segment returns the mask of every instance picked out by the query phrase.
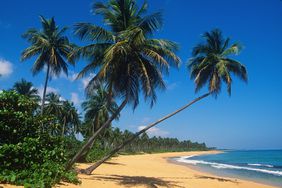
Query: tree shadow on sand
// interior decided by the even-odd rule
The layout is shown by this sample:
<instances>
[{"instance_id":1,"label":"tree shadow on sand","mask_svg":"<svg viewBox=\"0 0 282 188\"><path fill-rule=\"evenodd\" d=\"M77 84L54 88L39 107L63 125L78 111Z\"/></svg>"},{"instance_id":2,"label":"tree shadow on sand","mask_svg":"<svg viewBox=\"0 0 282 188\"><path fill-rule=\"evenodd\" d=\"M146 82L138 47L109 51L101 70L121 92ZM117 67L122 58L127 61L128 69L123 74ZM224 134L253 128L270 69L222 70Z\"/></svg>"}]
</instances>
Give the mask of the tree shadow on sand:
<instances>
[{"instance_id":1,"label":"tree shadow on sand","mask_svg":"<svg viewBox=\"0 0 282 188\"><path fill-rule=\"evenodd\" d=\"M183 188L183 187L176 184L177 183L179 182L174 181L170 181L164 180L160 178L153 177L139 176L130 176L114 175L111 175L107 176L94 176L87 178L84 177L83 179L89 179L107 181L112 181L116 182L121 185L130 187L139 186L145 186L148 188L157 188L158 186L169 187L167 188L174 187Z\"/></svg>"},{"instance_id":2,"label":"tree shadow on sand","mask_svg":"<svg viewBox=\"0 0 282 188\"><path fill-rule=\"evenodd\" d=\"M115 162L104 162L104 164L115 165L120 165L124 166L124 164Z\"/></svg>"},{"instance_id":3,"label":"tree shadow on sand","mask_svg":"<svg viewBox=\"0 0 282 188\"><path fill-rule=\"evenodd\" d=\"M240 183L236 180L227 179L223 178L219 178L210 176L195 176L195 178L200 179L205 179L216 180L222 182L229 182L237 184Z\"/></svg>"}]
</instances>

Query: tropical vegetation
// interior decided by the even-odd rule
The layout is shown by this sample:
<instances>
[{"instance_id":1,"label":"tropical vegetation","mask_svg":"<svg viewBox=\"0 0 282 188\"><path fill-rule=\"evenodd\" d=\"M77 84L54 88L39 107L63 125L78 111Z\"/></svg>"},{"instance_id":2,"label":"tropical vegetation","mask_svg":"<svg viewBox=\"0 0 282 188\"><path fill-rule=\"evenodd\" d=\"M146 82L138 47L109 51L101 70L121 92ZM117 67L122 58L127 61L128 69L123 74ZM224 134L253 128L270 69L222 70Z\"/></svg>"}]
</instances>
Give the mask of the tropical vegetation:
<instances>
[{"instance_id":1,"label":"tropical vegetation","mask_svg":"<svg viewBox=\"0 0 282 188\"><path fill-rule=\"evenodd\" d=\"M81 56L91 60L87 66L82 70L78 76L79 79L91 71L96 70L97 74L91 79L87 87L88 95L102 82L106 84L109 98L117 97L122 101L115 113L93 134L81 149L70 161L66 168L69 169L90 147L93 142L99 135L118 115L127 104L132 104L133 108L136 108L139 102L139 97L140 93L144 95L145 100L149 100L152 107L157 98L156 89L165 89L165 85L162 74L168 72L170 66L178 67L180 60L175 53L179 48L173 41L152 38L153 34L162 26L162 17L159 12L148 15L144 15L147 10L147 2L139 9L135 0L118 0L116 1L110 1L106 4L98 2L93 4L93 12L103 17L105 23L110 29L108 30L102 27L89 23L77 23L75 26L75 34L83 40L91 41L91 44L77 48L71 56L71 59L76 58Z\"/></svg>"},{"instance_id":2,"label":"tropical vegetation","mask_svg":"<svg viewBox=\"0 0 282 188\"><path fill-rule=\"evenodd\" d=\"M230 96L231 94L231 90L232 80L231 75L232 73L247 83L247 72L245 66L239 62L229 57L231 55L237 55L240 50L240 45L237 43L230 45L230 38L224 39L220 30L216 29L210 32L206 32L203 36L205 40L204 43L198 44L193 48L192 57L189 61L188 65L188 69L190 70L191 77L194 81L195 85L195 91L198 92L203 86L208 85L208 93L205 94L193 100L187 104L172 113L167 115L155 122L147 126L135 134L130 137L125 141L114 149L111 152L96 163L81 172L89 174L104 162L114 155L124 147L129 144L141 135L151 128L182 111L190 106L195 103L211 95L217 97L217 96L221 90L222 81L227 84L227 91Z\"/></svg>"},{"instance_id":3,"label":"tropical vegetation","mask_svg":"<svg viewBox=\"0 0 282 188\"><path fill-rule=\"evenodd\" d=\"M31 45L23 51L21 57L22 61L29 59L37 55L37 57L33 65L32 70L33 75L37 74L41 71L46 67L47 68L46 72L46 76L44 84L43 96L42 100L41 109L41 113L43 113L45 102L45 97L47 89L48 81L52 75L55 76L59 76L62 71L66 74L68 74L68 61L66 61L69 55L74 49L75 46L72 44L64 34L66 30L66 27L60 29L56 24L54 18L52 18L49 20L45 19L42 15L40 17L42 28L41 30L34 29L29 29L23 36ZM73 64L73 62L69 61L70 64Z\"/></svg>"},{"instance_id":4,"label":"tropical vegetation","mask_svg":"<svg viewBox=\"0 0 282 188\"><path fill-rule=\"evenodd\" d=\"M206 86L206 94L201 95L175 111L146 126L141 130L135 133L128 130L122 130L116 126L121 115L121 111L127 106L133 109L137 108L141 97L153 107L157 100L157 93L166 89L164 76L168 76L171 67L179 68L180 58L175 54L179 51L178 44L169 40L155 38L155 33L163 26L163 18L160 12L148 14L148 3L144 3L139 7L136 0L110 0L104 3L95 1L92 8L92 14L101 16L105 26L100 26L95 23L77 22L73 27L74 35L87 44L79 46L70 42L65 32L66 28L60 28L55 22L55 18L47 19L40 15L42 29L30 29L22 36L28 41L29 45L21 54L22 61L36 57L32 67L33 76L46 69L43 94L39 96L38 88L34 87L32 83L23 79L15 83L11 88L0 92L0 183L10 183L27 187L51 187L62 181L79 183L72 165L77 162L97 162L81 172L89 174L105 161L117 154L127 154L203 150L209 150L205 143L199 143L188 140L180 141L176 138L151 136L148 130L180 112L208 96L218 97L224 83L230 96L234 76L247 83L247 72L246 67L234 58L242 49L239 43L231 43L231 38L225 38L218 28L203 34L203 41L193 48L191 57L187 65L190 77L194 81L196 93ZM82 59L86 60L87 64L78 75L77 80L87 76L92 76L85 90L86 98L81 104L81 108L68 100L62 98L58 92L48 92L48 81L53 77L68 73L68 65L74 65Z\"/></svg>"},{"instance_id":5,"label":"tropical vegetation","mask_svg":"<svg viewBox=\"0 0 282 188\"><path fill-rule=\"evenodd\" d=\"M58 137L48 134L46 129L43 129L42 125L49 124L52 122L52 117L46 116L42 116L36 112L39 105L33 100L23 95L19 94L14 91L4 91L0 93L0 165L0 182L5 183L12 183L18 185L23 185L26 187L50 187L63 180L78 183L75 172L71 171L65 171L64 165L67 159L67 151L64 146L64 142Z\"/></svg>"}]
</instances>

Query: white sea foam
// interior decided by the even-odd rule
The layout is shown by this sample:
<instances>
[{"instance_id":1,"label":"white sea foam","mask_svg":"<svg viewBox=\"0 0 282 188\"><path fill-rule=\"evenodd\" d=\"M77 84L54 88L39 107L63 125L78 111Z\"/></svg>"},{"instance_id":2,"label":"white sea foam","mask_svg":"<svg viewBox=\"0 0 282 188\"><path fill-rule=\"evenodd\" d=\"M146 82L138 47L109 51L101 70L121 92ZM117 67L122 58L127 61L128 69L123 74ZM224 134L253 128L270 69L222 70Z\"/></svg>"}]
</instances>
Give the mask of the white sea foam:
<instances>
[{"instance_id":1,"label":"white sea foam","mask_svg":"<svg viewBox=\"0 0 282 188\"><path fill-rule=\"evenodd\" d=\"M274 166L273 165L263 164L259 164L253 163L255 164L250 163L247 165L252 166L266 167L273 168Z\"/></svg>"},{"instance_id":2,"label":"white sea foam","mask_svg":"<svg viewBox=\"0 0 282 188\"><path fill-rule=\"evenodd\" d=\"M204 160L194 160L188 159L194 156L183 156L185 157L180 157L176 159L176 161L189 164L195 165L199 164L208 165L214 168L221 169L229 169L246 170L253 171L270 174L278 176L282 176L282 171L269 170L256 168L247 167L239 166L232 165L219 163L203 161Z\"/></svg>"}]
</instances>

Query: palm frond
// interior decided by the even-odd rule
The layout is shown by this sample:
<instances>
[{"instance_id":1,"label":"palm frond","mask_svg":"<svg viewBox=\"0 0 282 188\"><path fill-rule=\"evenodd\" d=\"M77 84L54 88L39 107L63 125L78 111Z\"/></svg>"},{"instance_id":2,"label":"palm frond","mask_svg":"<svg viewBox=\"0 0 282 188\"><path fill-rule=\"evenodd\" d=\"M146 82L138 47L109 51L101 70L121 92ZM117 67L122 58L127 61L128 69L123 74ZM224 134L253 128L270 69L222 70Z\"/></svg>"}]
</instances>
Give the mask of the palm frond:
<instances>
[{"instance_id":1,"label":"palm frond","mask_svg":"<svg viewBox=\"0 0 282 188\"><path fill-rule=\"evenodd\" d=\"M113 34L110 32L106 30L101 27L93 25L89 23L76 23L74 27L74 34L78 36L79 38L83 40L98 41L106 41L111 42L115 40Z\"/></svg>"},{"instance_id":2,"label":"palm frond","mask_svg":"<svg viewBox=\"0 0 282 188\"><path fill-rule=\"evenodd\" d=\"M231 90L232 80L231 73L232 73L240 78L244 81L247 81L247 72L245 66L239 63L238 61L228 58L229 55L237 55L241 49L241 45L237 43L232 44L229 48L230 38L224 39L220 30L216 29L209 32L204 33L203 37L206 41L194 47L192 54L193 56L190 60L187 66L190 70L191 75L191 79L194 79L195 83L196 92L200 90L204 85L208 85L209 91L216 97L220 93L221 89L222 81L227 84L227 91L230 96L231 94Z\"/></svg>"},{"instance_id":3,"label":"palm frond","mask_svg":"<svg viewBox=\"0 0 282 188\"><path fill-rule=\"evenodd\" d=\"M154 13L150 15L146 16L142 19L138 25L138 27L139 27L146 33L147 33L151 34L159 29L163 26L163 21L162 14L161 12L158 12Z\"/></svg>"},{"instance_id":4,"label":"palm frond","mask_svg":"<svg viewBox=\"0 0 282 188\"><path fill-rule=\"evenodd\" d=\"M223 57L231 55L238 55L240 52L242 48L242 47L239 43L235 43L237 44L234 44L230 47L226 49L222 52L222 55Z\"/></svg>"}]
</instances>

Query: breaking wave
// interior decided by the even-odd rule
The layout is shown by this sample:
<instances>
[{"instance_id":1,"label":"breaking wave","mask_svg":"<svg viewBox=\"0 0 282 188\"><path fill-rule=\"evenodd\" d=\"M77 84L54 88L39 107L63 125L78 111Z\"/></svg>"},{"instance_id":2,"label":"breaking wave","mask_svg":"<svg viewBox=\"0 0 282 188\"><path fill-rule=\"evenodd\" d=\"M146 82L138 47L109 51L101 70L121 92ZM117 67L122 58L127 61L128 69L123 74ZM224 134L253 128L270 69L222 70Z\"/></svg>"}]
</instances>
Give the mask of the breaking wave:
<instances>
[{"instance_id":1,"label":"breaking wave","mask_svg":"<svg viewBox=\"0 0 282 188\"><path fill-rule=\"evenodd\" d=\"M200 164L204 165L208 165L214 168L221 169L232 169L243 170L254 171L262 173L271 174L277 176L282 176L282 171L265 169L241 166L226 164L221 163L209 162L201 160L195 160L189 159L194 156L186 156L182 157L176 158L176 161L189 164L196 165ZM274 166L271 165L255 164L247 164L250 166L254 166L269 167L269 168Z\"/></svg>"}]
</instances>

